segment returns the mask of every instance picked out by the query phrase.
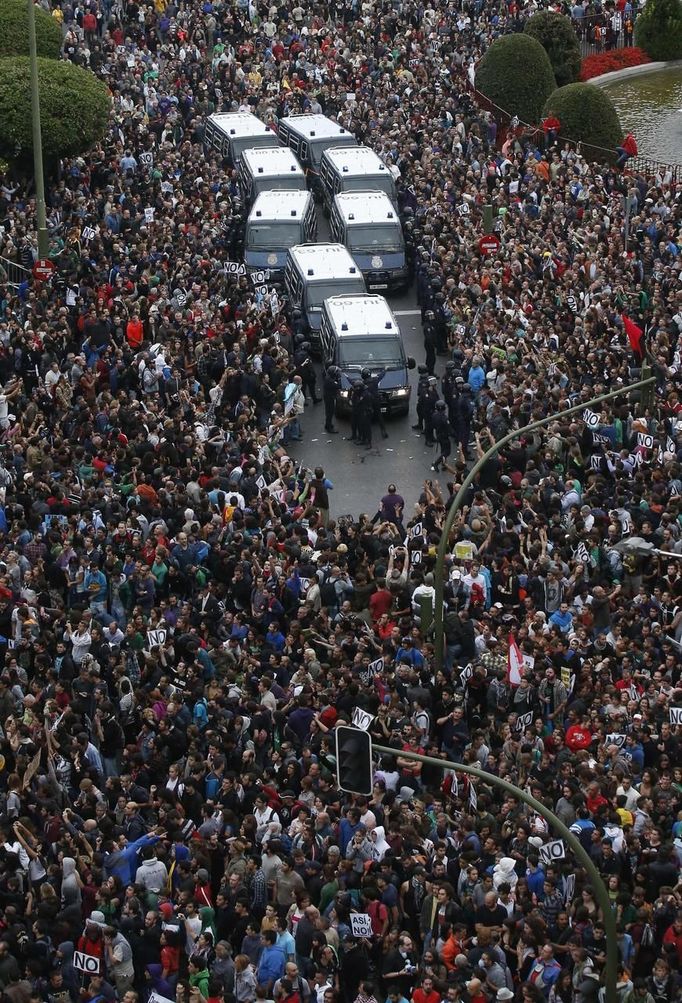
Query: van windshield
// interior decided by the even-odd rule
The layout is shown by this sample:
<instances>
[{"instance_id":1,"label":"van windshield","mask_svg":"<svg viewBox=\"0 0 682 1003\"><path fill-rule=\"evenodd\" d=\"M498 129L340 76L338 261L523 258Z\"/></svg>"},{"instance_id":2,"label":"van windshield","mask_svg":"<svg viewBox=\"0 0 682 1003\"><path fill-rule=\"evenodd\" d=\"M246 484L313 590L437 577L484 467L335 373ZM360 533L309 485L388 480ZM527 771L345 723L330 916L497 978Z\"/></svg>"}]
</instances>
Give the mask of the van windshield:
<instances>
[{"instance_id":1,"label":"van windshield","mask_svg":"<svg viewBox=\"0 0 682 1003\"><path fill-rule=\"evenodd\" d=\"M342 368L361 368L367 365L393 367L400 367L404 365L404 356L402 348L402 343L398 337L370 337L366 338L339 338L339 363Z\"/></svg>"},{"instance_id":2,"label":"van windshield","mask_svg":"<svg viewBox=\"0 0 682 1003\"><path fill-rule=\"evenodd\" d=\"M369 190L374 191L383 191L393 199L395 195L393 180L388 173L379 175L360 175L352 177L343 177L341 190L345 192L350 191L365 192Z\"/></svg>"},{"instance_id":3,"label":"van windshield","mask_svg":"<svg viewBox=\"0 0 682 1003\"><path fill-rule=\"evenodd\" d=\"M363 293L367 290L362 276L359 272L356 277L349 277L325 282L313 283L308 286L307 303L309 309L321 309L325 299L342 294Z\"/></svg>"},{"instance_id":4,"label":"van windshield","mask_svg":"<svg viewBox=\"0 0 682 1003\"><path fill-rule=\"evenodd\" d=\"M301 241L302 237L301 225L300 221L283 221L268 223L251 223L247 226L246 239L246 247L250 249L276 250L293 246Z\"/></svg>"},{"instance_id":5,"label":"van windshield","mask_svg":"<svg viewBox=\"0 0 682 1003\"><path fill-rule=\"evenodd\" d=\"M370 253L397 253L404 250L404 243L400 227L394 224L388 225L378 225L349 227L349 247L351 251Z\"/></svg>"}]
</instances>

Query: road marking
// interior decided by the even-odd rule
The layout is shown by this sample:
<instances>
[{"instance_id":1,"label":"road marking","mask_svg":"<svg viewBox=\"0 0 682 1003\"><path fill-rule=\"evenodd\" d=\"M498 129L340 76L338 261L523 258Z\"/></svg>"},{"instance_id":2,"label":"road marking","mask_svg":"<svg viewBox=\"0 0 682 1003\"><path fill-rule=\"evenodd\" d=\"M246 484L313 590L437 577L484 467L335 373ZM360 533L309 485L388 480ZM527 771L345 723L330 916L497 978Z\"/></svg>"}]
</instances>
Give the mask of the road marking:
<instances>
[{"instance_id":1,"label":"road marking","mask_svg":"<svg viewBox=\"0 0 682 1003\"><path fill-rule=\"evenodd\" d=\"M409 309L407 310L393 310L395 317L408 316L421 316L421 309Z\"/></svg>"}]
</instances>

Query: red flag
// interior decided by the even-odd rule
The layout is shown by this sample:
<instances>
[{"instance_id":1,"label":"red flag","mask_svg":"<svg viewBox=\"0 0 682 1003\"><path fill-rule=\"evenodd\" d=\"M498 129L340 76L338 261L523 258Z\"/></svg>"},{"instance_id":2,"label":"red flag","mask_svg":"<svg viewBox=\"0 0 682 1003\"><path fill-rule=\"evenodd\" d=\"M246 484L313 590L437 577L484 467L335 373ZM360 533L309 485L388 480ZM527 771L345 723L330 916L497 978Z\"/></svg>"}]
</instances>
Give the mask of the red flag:
<instances>
[{"instance_id":1,"label":"red flag","mask_svg":"<svg viewBox=\"0 0 682 1003\"><path fill-rule=\"evenodd\" d=\"M644 333L642 329L631 320L623 313L621 317L625 330L628 336L631 347L633 351L636 355L643 356L643 352L641 346L641 342Z\"/></svg>"},{"instance_id":2,"label":"red flag","mask_svg":"<svg viewBox=\"0 0 682 1003\"><path fill-rule=\"evenodd\" d=\"M509 633L509 643L507 673L507 682L513 687L518 686L521 681L523 665L524 665L522 654L514 635Z\"/></svg>"}]
</instances>

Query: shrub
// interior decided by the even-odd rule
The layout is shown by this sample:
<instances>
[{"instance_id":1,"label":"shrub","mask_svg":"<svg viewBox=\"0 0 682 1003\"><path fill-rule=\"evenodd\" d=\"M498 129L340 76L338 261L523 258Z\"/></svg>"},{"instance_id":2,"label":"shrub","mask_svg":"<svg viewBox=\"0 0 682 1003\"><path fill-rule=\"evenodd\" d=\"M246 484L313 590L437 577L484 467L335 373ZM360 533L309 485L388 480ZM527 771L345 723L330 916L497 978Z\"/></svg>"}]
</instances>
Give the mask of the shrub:
<instances>
[{"instance_id":1,"label":"shrub","mask_svg":"<svg viewBox=\"0 0 682 1003\"><path fill-rule=\"evenodd\" d=\"M606 73L617 71L626 68L645 64L651 62L650 57L640 47L630 47L621 49L612 50L588 56L581 61L580 80L584 82L588 80Z\"/></svg>"},{"instance_id":2,"label":"shrub","mask_svg":"<svg viewBox=\"0 0 682 1003\"><path fill-rule=\"evenodd\" d=\"M475 82L478 89L495 104L511 115L517 115L522 122L535 124L539 121L544 104L556 85L550 62L546 52L537 40L528 35L522 33L502 36L489 47L478 65Z\"/></svg>"},{"instance_id":3,"label":"shrub","mask_svg":"<svg viewBox=\"0 0 682 1003\"><path fill-rule=\"evenodd\" d=\"M28 12L26 0L3 0L0 4L0 58L11 56L28 56L29 51L28 34ZM55 60L59 58L63 39L61 27L43 8L35 6L36 39L38 56Z\"/></svg>"},{"instance_id":4,"label":"shrub","mask_svg":"<svg viewBox=\"0 0 682 1003\"><path fill-rule=\"evenodd\" d=\"M636 44L645 50L652 60L670 61L682 58L682 0L647 0L646 6L635 22L635 36Z\"/></svg>"},{"instance_id":5,"label":"shrub","mask_svg":"<svg viewBox=\"0 0 682 1003\"><path fill-rule=\"evenodd\" d=\"M581 142L585 158L602 161L606 159L615 160L615 150L624 136L614 105L602 89L587 83L574 83L557 89L551 94L544 107L544 115L555 115L561 122L560 135L565 138Z\"/></svg>"},{"instance_id":6,"label":"shrub","mask_svg":"<svg viewBox=\"0 0 682 1003\"><path fill-rule=\"evenodd\" d=\"M110 99L107 87L90 72L65 61L39 59L39 84L43 153L46 161L83 153L103 136L107 126L110 107ZM0 156L11 160L28 161L33 152L29 58L0 59L0 120L3 126L0 132Z\"/></svg>"},{"instance_id":7,"label":"shrub","mask_svg":"<svg viewBox=\"0 0 682 1003\"><path fill-rule=\"evenodd\" d=\"M524 31L539 42L547 53L553 70L557 85L561 87L577 80L580 69L581 56L578 38L570 19L562 14L551 11L542 11L533 15L526 23Z\"/></svg>"}]
</instances>

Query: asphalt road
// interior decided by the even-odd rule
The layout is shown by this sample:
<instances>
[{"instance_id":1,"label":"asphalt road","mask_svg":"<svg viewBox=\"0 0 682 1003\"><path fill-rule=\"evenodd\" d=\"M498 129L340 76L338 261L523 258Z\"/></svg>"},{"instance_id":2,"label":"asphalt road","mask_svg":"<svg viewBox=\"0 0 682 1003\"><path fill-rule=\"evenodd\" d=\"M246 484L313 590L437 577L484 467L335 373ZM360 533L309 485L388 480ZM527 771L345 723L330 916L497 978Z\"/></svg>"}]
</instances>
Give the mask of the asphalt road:
<instances>
[{"instance_id":1,"label":"asphalt road","mask_svg":"<svg viewBox=\"0 0 682 1003\"><path fill-rule=\"evenodd\" d=\"M372 450L368 450L349 441L351 423L346 419L337 419L335 423L340 434L330 435L324 431L324 409L322 403L315 406L308 404L302 420L303 441L291 446L291 453L311 468L320 464L335 486L331 496L332 516L366 513L373 515L389 483L394 482L406 501L406 516L417 500L425 478L439 479L445 492L445 483L449 475L433 473L429 468L436 454L434 450L425 446L423 437L410 428L416 421L416 386L418 377L416 368L409 373L412 389L410 411L407 417L386 419L386 425L389 437L383 441L377 425L374 430ZM388 300L397 317L403 339L406 354L413 356L418 364L424 363L422 324L413 286L406 294L390 296ZM444 373L445 358L438 357L435 375L440 376ZM322 387L318 377L318 391Z\"/></svg>"}]
</instances>

